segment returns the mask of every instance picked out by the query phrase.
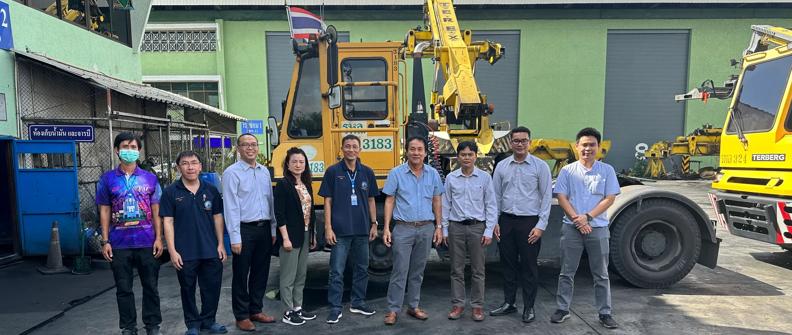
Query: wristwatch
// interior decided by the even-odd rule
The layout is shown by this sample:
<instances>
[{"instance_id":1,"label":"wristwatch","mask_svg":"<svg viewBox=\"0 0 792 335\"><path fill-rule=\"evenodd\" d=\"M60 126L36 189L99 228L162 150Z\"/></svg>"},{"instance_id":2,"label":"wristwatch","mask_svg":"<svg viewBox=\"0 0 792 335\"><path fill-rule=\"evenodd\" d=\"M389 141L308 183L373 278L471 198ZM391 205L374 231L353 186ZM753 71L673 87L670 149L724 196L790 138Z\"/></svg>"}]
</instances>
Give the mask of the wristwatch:
<instances>
[{"instance_id":1,"label":"wristwatch","mask_svg":"<svg viewBox=\"0 0 792 335\"><path fill-rule=\"evenodd\" d=\"M371 225L375 225L378 226L378 221L376 220L374 221L373 222L372 220Z\"/></svg>"},{"instance_id":2,"label":"wristwatch","mask_svg":"<svg viewBox=\"0 0 792 335\"><path fill-rule=\"evenodd\" d=\"M587 221L589 222L593 221L593 217L588 213L586 213Z\"/></svg>"},{"instance_id":3,"label":"wristwatch","mask_svg":"<svg viewBox=\"0 0 792 335\"><path fill-rule=\"evenodd\" d=\"M100 240L101 247L102 246L103 246L107 244L110 244L110 241L108 240Z\"/></svg>"}]
</instances>

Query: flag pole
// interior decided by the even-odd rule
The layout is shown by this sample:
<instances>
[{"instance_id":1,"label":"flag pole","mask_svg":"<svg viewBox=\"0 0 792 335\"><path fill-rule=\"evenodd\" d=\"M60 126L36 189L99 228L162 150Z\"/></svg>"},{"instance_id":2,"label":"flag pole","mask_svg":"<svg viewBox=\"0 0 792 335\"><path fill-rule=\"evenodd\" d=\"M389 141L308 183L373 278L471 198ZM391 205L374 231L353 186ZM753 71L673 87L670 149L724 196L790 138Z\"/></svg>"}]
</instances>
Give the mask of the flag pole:
<instances>
[{"instance_id":1,"label":"flag pole","mask_svg":"<svg viewBox=\"0 0 792 335\"><path fill-rule=\"evenodd\" d=\"M285 0L284 0L284 4L286 8L287 14L287 18L289 26L290 36L291 39L294 39L294 35L292 27L292 23L289 6L287 5Z\"/></svg>"}]
</instances>

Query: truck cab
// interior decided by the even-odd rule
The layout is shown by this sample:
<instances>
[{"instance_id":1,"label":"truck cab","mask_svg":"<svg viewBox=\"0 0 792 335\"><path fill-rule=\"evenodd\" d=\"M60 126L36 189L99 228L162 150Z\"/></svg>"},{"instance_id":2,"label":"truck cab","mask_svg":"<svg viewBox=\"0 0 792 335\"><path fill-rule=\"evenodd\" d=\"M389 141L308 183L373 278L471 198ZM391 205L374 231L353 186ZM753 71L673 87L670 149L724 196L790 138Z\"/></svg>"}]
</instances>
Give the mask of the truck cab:
<instances>
[{"instance_id":1,"label":"truck cab","mask_svg":"<svg viewBox=\"0 0 792 335\"><path fill-rule=\"evenodd\" d=\"M309 167L313 175L313 191L317 193L325 170L342 159L341 140L345 135L352 133L361 138L361 161L373 169L381 189L390 169L401 163L399 144L399 128L403 121L400 116L401 102L397 84L400 79L398 52L401 43L392 42L370 43L339 43L325 48L323 41L309 41L305 44L296 46L297 55L292 74L291 84L284 105L283 120L273 137L277 137L271 160L275 178L281 178L284 174L282 162L289 147L299 147L307 153ZM322 198L314 194L315 205L323 204Z\"/></svg>"},{"instance_id":2,"label":"truck cab","mask_svg":"<svg viewBox=\"0 0 792 335\"><path fill-rule=\"evenodd\" d=\"M791 166L792 160L792 100L790 74L792 67L792 54L785 42L783 46L762 48L746 51L721 138L720 155L721 169L712 185L714 191L711 196L716 203L719 218L732 234L778 245L787 249L792 248L792 171ZM754 26L755 35L770 36L776 38L792 38L792 31L781 28L764 26Z\"/></svg>"}]
</instances>

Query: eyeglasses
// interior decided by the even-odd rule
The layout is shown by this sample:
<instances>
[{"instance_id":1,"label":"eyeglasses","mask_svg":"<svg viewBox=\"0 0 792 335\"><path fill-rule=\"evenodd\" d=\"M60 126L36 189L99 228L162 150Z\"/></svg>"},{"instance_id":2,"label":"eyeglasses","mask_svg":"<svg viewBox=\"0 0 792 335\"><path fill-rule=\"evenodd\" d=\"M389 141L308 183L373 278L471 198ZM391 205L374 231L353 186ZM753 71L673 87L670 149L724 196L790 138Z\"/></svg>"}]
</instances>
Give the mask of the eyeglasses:
<instances>
[{"instance_id":1,"label":"eyeglasses","mask_svg":"<svg viewBox=\"0 0 792 335\"><path fill-rule=\"evenodd\" d=\"M242 143L237 145L239 146L237 147L247 148L251 148L258 147L258 143Z\"/></svg>"},{"instance_id":2,"label":"eyeglasses","mask_svg":"<svg viewBox=\"0 0 792 335\"><path fill-rule=\"evenodd\" d=\"M523 145L529 143L530 141L530 139L515 139L510 141L514 144L519 144Z\"/></svg>"},{"instance_id":3,"label":"eyeglasses","mask_svg":"<svg viewBox=\"0 0 792 335\"><path fill-rule=\"evenodd\" d=\"M200 166L201 165L200 161L184 161L179 164L182 167L196 166Z\"/></svg>"}]
</instances>

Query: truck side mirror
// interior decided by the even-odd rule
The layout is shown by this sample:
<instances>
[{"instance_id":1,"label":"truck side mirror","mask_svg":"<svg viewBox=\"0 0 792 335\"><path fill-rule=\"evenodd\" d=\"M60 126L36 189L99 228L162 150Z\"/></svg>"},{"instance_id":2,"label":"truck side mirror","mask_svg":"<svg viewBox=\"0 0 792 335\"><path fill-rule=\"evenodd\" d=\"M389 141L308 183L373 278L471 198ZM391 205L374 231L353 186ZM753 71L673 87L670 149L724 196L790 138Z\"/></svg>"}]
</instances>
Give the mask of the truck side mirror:
<instances>
[{"instance_id":1,"label":"truck side mirror","mask_svg":"<svg viewBox=\"0 0 792 335\"><path fill-rule=\"evenodd\" d=\"M331 25L326 28L327 44L327 82L331 87L336 85L338 81L338 57L337 34L336 28Z\"/></svg>"},{"instance_id":2,"label":"truck side mirror","mask_svg":"<svg viewBox=\"0 0 792 335\"><path fill-rule=\"evenodd\" d=\"M279 131L276 118L273 116L269 116L267 120L268 123L267 128L267 132L269 136L270 145L273 147L277 146L279 143Z\"/></svg>"},{"instance_id":3,"label":"truck side mirror","mask_svg":"<svg viewBox=\"0 0 792 335\"><path fill-rule=\"evenodd\" d=\"M328 94L328 105L330 109L340 108L341 104L341 87L339 86L332 86Z\"/></svg>"}]
</instances>

